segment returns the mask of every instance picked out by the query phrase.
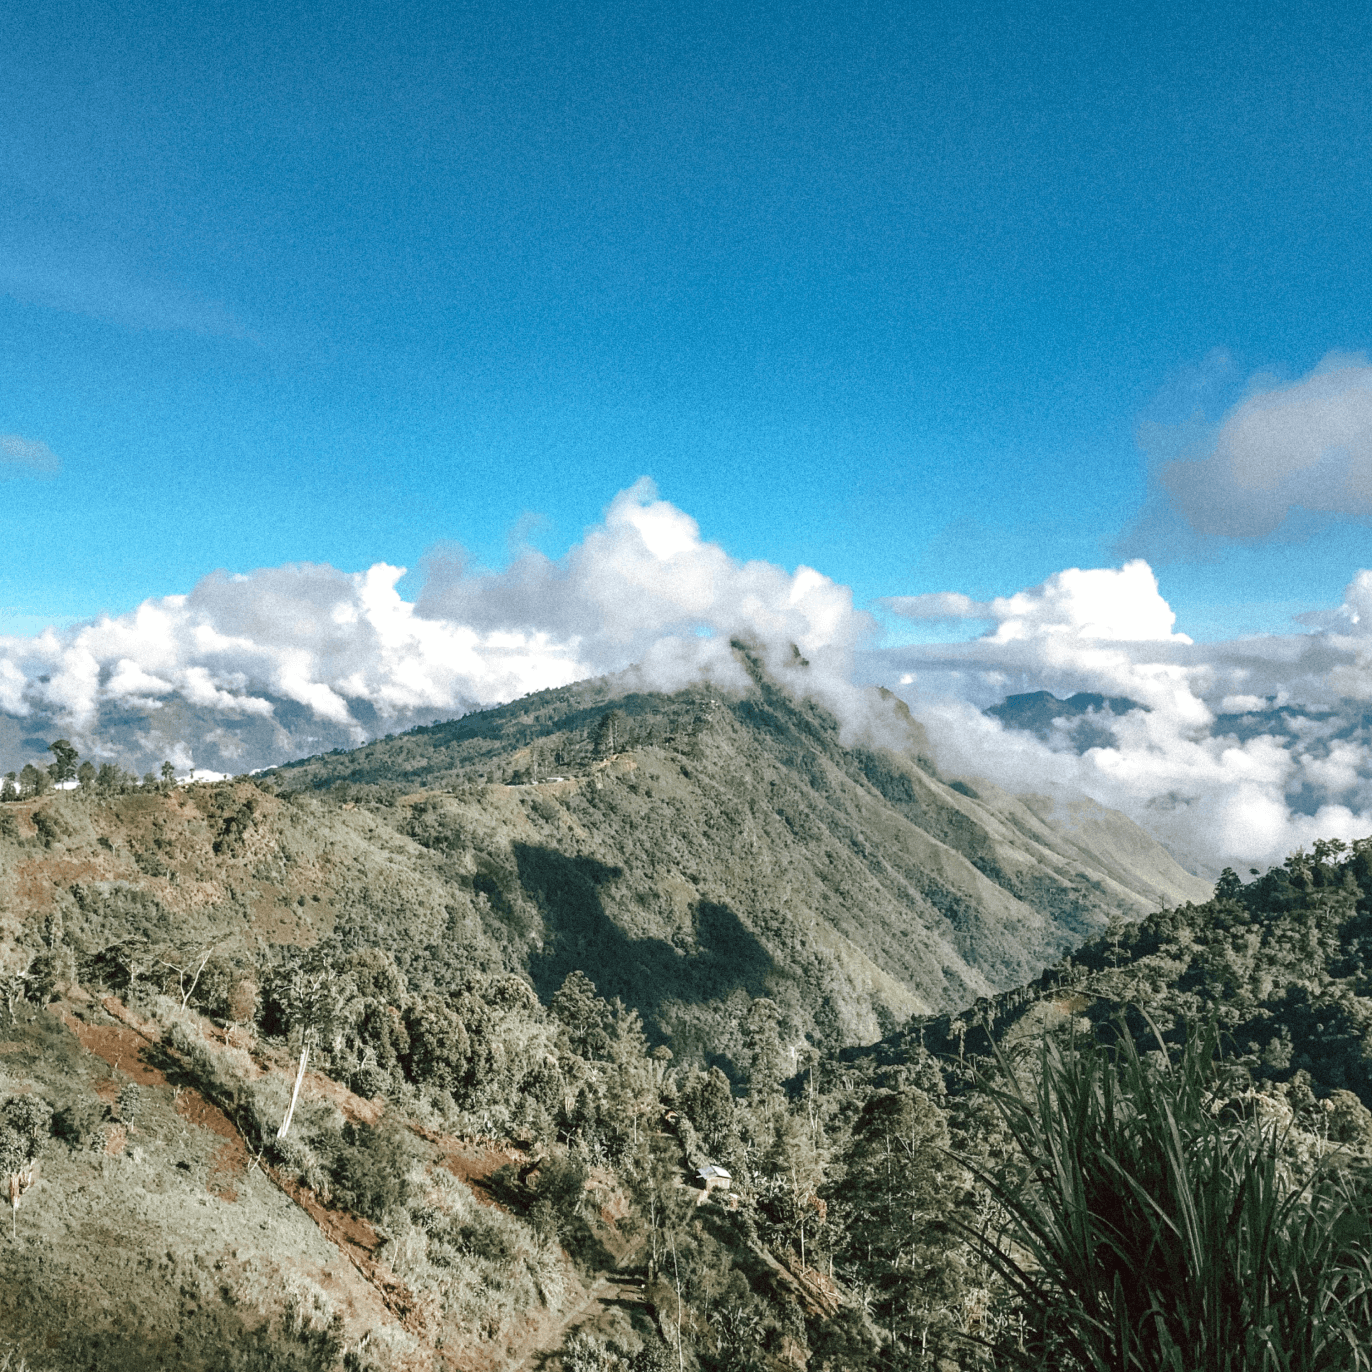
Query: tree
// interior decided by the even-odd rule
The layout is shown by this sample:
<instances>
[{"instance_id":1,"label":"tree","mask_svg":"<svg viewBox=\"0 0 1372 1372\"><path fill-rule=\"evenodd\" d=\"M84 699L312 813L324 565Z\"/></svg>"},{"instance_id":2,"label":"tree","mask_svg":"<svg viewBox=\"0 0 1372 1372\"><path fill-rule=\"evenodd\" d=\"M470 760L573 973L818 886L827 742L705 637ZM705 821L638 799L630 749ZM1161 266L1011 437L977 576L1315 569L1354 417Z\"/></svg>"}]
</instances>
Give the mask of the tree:
<instances>
[{"instance_id":1,"label":"tree","mask_svg":"<svg viewBox=\"0 0 1372 1372\"><path fill-rule=\"evenodd\" d=\"M162 965L178 974L178 991L181 997L181 1010L185 1010L201 976L214 951L212 947L200 954L198 963L194 952L184 964L161 959Z\"/></svg>"},{"instance_id":2,"label":"tree","mask_svg":"<svg viewBox=\"0 0 1372 1372\"><path fill-rule=\"evenodd\" d=\"M335 1048L349 1024L362 1007L350 976L338 974L332 967L299 968L291 968L275 987L275 998L280 1011L292 1032L298 1033L301 1041L301 1057L288 1109L276 1137L283 1139L287 1136L307 1067L311 1047L320 1042L332 1040Z\"/></svg>"},{"instance_id":3,"label":"tree","mask_svg":"<svg viewBox=\"0 0 1372 1372\"><path fill-rule=\"evenodd\" d=\"M941 1344L948 1335L939 1312L958 1304L962 1269L953 1257L945 1223L964 1188L966 1178L948 1156L949 1137L946 1113L920 1089L904 1088L899 1090L877 1089L863 1105L841 1159L843 1181L827 1193L845 1229L852 1274L873 1293L874 1312L887 1327L894 1343L909 1337L926 1349L931 1335Z\"/></svg>"},{"instance_id":4,"label":"tree","mask_svg":"<svg viewBox=\"0 0 1372 1372\"><path fill-rule=\"evenodd\" d=\"M609 709L601 716L596 726L592 741L593 749L598 756L607 757L613 755L617 750L619 736L622 731L623 715L618 709Z\"/></svg>"},{"instance_id":5,"label":"tree","mask_svg":"<svg viewBox=\"0 0 1372 1372\"><path fill-rule=\"evenodd\" d=\"M76 748L66 739L58 739L49 744L47 750L53 754L55 760L47 769L54 783L60 785L75 778L79 754Z\"/></svg>"},{"instance_id":6,"label":"tree","mask_svg":"<svg viewBox=\"0 0 1372 1372\"><path fill-rule=\"evenodd\" d=\"M1242 882L1231 867L1226 867L1222 872L1219 880L1216 884L1214 894L1216 899L1237 899L1241 894L1243 889Z\"/></svg>"},{"instance_id":7,"label":"tree","mask_svg":"<svg viewBox=\"0 0 1372 1372\"><path fill-rule=\"evenodd\" d=\"M25 798L33 798L43 794L51 787L51 779L47 772L30 763L26 763L20 773L19 778L21 795Z\"/></svg>"},{"instance_id":8,"label":"tree","mask_svg":"<svg viewBox=\"0 0 1372 1372\"><path fill-rule=\"evenodd\" d=\"M679 1098L679 1106L714 1156L720 1156L737 1138L736 1108L729 1081L718 1067L712 1067L707 1074L694 1069L682 1087Z\"/></svg>"},{"instance_id":9,"label":"tree","mask_svg":"<svg viewBox=\"0 0 1372 1372\"><path fill-rule=\"evenodd\" d=\"M785 1071L785 1057L780 1034L780 1011L770 998L760 997L750 1002L741 1027L744 1046L747 1056L747 1079L750 1100L755 1102L775 1094Z\"/></svg>"},{"instance_id":10,"label":"tree","mask_svg":"<svg viewBox=\"0 0 1372 1372\"><path fill-rule=\"evenodd\" d=\"M695 1207L696 1199L694 1191L681 1185L679 1146L669 1135L650 1133L644 1136L635 1150L626 1160L622 1170L642 1223L646 1227L648 1240L649 1286L660 1270L668 1252L668 1234L682 1227Z\"/></svg>"},{"instance_id":11,"label":"tree","mask_svg":"<svg viewBox=\"0 0 1372 1372\"><path fill-rule=\"evenodd\" d=\"M472 1054L470 1039L462 1020L436 995L413 1001L406 1009L404 1019L405 1040L404 1051L405 1067L412 1080L421 1083L431 1083L454 1094L461 1092L469 1080Z\"/></svg>"},{"instance_id":12,"label":"tree","mask_svg":"<svg viewBox=\"0 0 1372 1372\"><path fill-rule=\"evenodd\" d=\"M17 1008L27 997L31 979L31 957L24 956L21 965L0 973L0 999L3 1003L11 1025L17 1023Z\"/></svg>"},{"instance_id":13,"label":"tree","mask_svg":"<svg viewBox=\"0 0 1372 1372\"><path fill-rule=\"evenodd\" d=\"M613 1015L610 1005L598 996L596 986L584 972L577 970L569 974L555 994L549 1007L552 1014L563 1026L570 1046L576 1054L589 1060L601 1057L609 1046Z\"/></svg>"},{"instance_id":14,"label":"tree","mask_svg":"<svg viewBox=\"0 0 1372 1372\"><path fill-rule=\"evenodd\" d=\"M175 768L172 762L168 760L162 764L161 773L162 780L165 785L169 786L175 782Z\"/></svg>"},{"instance_id":15,"label":"tree","mask_svg":"<svg viewBox=\"0 0 1372 1372\"><path fill-rule=\"evenodd\" d=\"M1312 845L1314 862L1318 864L1325 864L1332 859L1337 861L1341 855L1348 851L1348 845L1338 839L1316 839Z\"/></svg>"},{"instance_id":16,"label":"tree","mask_svg":"<svg viewBox=\"0 0 1372 1372\"><path fill-rule=\"evenodd\" d=\"M225 1000L223 1008L230 1023L234 1028L251 1023L255 1019L260 1003L260 994L258 985L253 978L245 976L232 985Z\"/></svg>"},{"instance_id":17,"label":"tree","mask_svg":"<svg viewBox=\"0 0 1372 1372\"><path fill-rule=\"evenodd\" d=\"M19 787L17 777L13 770L4 775L3 782L0 786L0 801L7 802L17 800L19 795Z\"/></svg>"},{"instance_id":18,"label":"tree","mask_svg":"<svg viewBox=\"0 0 1372 1372\"><path fill-rule=\"evenodd\" d=\"M53 1110L42 1099L32 1095L9 1097L0 1106L0 1175L5 1178L6 1191L12 1208L12 1236L17 1236L17 1211L23 1197L37 1182L37 1158L42 1142L50 1133Z\"/></svg>"},{"instance_id":19,"label":"tree","mask_svg":"<svg viewBox=\"0 0 1372 1372\"><path fill-rule=\"evenodd\" d=\"M88 760L81 763L77 771L77 778L83 791L90 789L96 778L96 769L92 762Z\"/></svg>"}]
</instances>

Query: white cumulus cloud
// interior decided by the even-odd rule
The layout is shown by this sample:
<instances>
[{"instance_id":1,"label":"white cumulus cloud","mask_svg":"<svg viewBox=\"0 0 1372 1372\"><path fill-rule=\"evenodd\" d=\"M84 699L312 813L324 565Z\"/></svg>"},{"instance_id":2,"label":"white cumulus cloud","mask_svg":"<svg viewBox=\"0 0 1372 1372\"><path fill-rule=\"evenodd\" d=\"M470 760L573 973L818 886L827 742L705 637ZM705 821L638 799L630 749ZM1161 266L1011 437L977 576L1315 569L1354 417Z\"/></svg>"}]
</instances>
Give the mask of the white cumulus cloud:
<instances>
[{"instance_id":1,"label":"white cumulus cloud","mask_svg":"<svg viewBox=\"0 0 1372 1372\"><path fill-rule=\"evenodd\" d=\"M993 621L985 633L970 641L876 649L862 656L863 677L891 683L928 727L942 766L954 772L984 775L1014 790L1080 791L1131 815L1200 867L1276 860L1319 835L1350 839L1372 833L1372 718L1364 710L1372 688L1372 573L1360 571L1349 584L1342 606L1305 618L1312 631L1199 644L1174 630L1174 616L1146 563L1134 561L1114 569L1067 570L1010 597L966 605L965 618ZM1086 747L1065 704L1061 728L1034 731L982 712L1008 696L1039 691L1065 699L1080 693L1131 701L1142 708L1093 711Z\"/></svg>"},{"instance_id":2,"label":"white cumulus cloud","mask_svg":"<svg viewBox=\"0 0 1372 1372\"><path fill-rule=\"evenodd\" d=\"M1175 429L1154 425L1142 426L1139 439L1145 447L1174 450L1156 466L1154 498L1124 545L1142 550L1176 544L1175 520L1201 538L1259 539L1293 527L1289 517L1301 510L1323 518L1372 519L1372 366L1363 355L1331 353L1308 376L1289 384L1256 377L1249 392L1212 427L1197 420Z\"/></svg>"},{"instance_id":3,"label":"white cumulus cloud","mask_svg":"<svg viewBox=\"0 0 1372 1372\"><path fill-rule=\"evenodd\" d=\"M694 520L664 501L645 479L615 498L602 522L562 560L527 552L505 571L467 573L457 559L435 560L418 603L407 602L395 588L405 569L380 563L359 574L303 563L235 575L214 573L186 593L148 601L127 615L105 617L66 632L0 639L0 711L59 729L98 750L111 710L141 710L150 720L139 764L187 743L187 730L219 760L278 761L330 740L356 743L395 726L454 714L635 665L646 686L670 690L706 676L737 687L746 681L729 648L730 635L742 635L783 663L794 646L813 662L812 689L837 696L847 689L853 648L874 628L871 619L853 608L850 591L808 567L789 572L764 562L739 562L702 537ZM257 742L249 749L244 732L255 721Z\"/></svg>"},{"instance_id":4,"label":"white cumulus cloud","mask_svg":"<svg viewBox=\"0 0 1372 1372\"><path fill-rule=\"evenodd\" d=\"M603 520L561 559L526 551L502 572L466 568L460 556L435 557L415 602L396 589L404 569L381 563L356 573L307 563L206 577L187 593L147 601L132 612L34 636L0 638L0 749L6 769L40 756L42 741L65 733L85 754L147 769L170 757L179 767L234 772L344 745L589 677L633 669L643 688L669 690L703 679L742 689L747 680L729 645L736 636L757 645L775 671L838 713L851 737L886 737L892 717L862 685L889 685L927 726L941 766L949 775L986 776L1014 791L1085 793L1132 816L1200 869L1273 861L1318 836L1362 837L1372 826L1372 570L1353 576L1341 604L1307 616L1300 631L1201 644L1182 634L1147 562L1064 571L1014 594L981 602L956 591L887 600L887 609L926 622L975 621L985 630L971 641L877 647L874 621L853 606L850 590L815 570L734 559L643 480L611 501ZM1038 691L1063 698L1091 692L1049 726L984 712L1010 695ZM806 672L788 672L797 652L811 664Z\"/></svg>"}]
</instances>

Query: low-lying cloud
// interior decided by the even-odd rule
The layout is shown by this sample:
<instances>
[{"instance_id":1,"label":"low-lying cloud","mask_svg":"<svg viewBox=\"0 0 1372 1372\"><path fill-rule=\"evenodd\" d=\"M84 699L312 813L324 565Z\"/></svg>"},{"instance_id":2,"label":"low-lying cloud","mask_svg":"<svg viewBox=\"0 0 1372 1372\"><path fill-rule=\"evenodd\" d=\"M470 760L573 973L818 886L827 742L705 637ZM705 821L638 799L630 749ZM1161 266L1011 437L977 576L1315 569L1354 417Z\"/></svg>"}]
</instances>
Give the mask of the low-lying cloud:
<instances>
[{"instance_id":1,"label":"low-lying cloud","mask_svg":"<svg viewBox=\"0 0 1372 1372\"><path fill-rule=\"evenodd\" d=\"M1148 564L1137 559L1115 568L1066 570L1016 594L980 602L955 591L886 600L887 610L925 623L979 621L985 630L971 641L880 647L873 618L854 607L849 590L814 570L735 560L643 481L614 499L601 522L562 559L528 551L502 572L467 569L458 555L434 557L417 601L399 595L402 568L380 564L358 574L311 564L208 576L188 593L147 601L131 613L33 637L0 638L0 759L6 769L40 757L47 740L64 733L87 755L143 770L166 759L232 773L367 739L598 675L631 670L642 688L672 690L701 679L741 690L748 682L729 645L735 636L756 644L776 671L838 713L852 739L895 727L866 685L889 685L925 725L946 775L988 778L1015 792L1085 793L1134 817L1200 870L1272 862L1321 835L1350 839L1372 833L1372 570L1354 576L1340 605L1308 615L1294 633L1198 644L1181 632ZM1014 693L1105 696L1100 712L1027 728L984 712ZM810 662L806 672L788 672L797 652Z\"/></svg>"},{"instance_id":2,"label":"low-lying cloud","mask_svg":"<svg viewBox=\"0 0 1372 1372\"><path fill-rule=\"evenodd\" d=\"M1223 863L1271 862L1322 835L1352 839L1372 831L1372 572L1358 572L1339 607L1305 618L1311 631L1199 644L1173 630L1174 616L1146 563L1133 561L1118 569L1067 570L1011 597L964 606L965 617L994 623L973 641L875 650L863 656L860 671L868 679L889 680L928 727L941 765L952 772L984 775L1013 790L1080 791L1124 811L1164 839L1180 856L1210 870ZM1046 690L1063 699L1079 692L1126 698L1146 708L1095 718L1088 736L1109 741L1082 750L1080 720L1066 718L1045 738L987 716L983 710L1010 695ZM926 620L931 608L945 619L951 603L937 596L888 601L893 611Z\"/></svg>"},{"instance_id":3,"label":"low-lying cloud","mask_svg":"<svg viewBox=\"0 0 1372 1372\"><path fill-rule=\"evenodd\" d=\"M318 565L291 565L240 575L212 574L187 594L147 601L129 614L28 638L0 638L0 713L9 717L7 766L14 766L58 729L95 755L120 753L140 769L165 756L217 770L238 771L509 700L534 691L633 667L645 687L670 691L702 678L741 688L747 681L729 648L730 636L744 636L782 665L796 647L812 664L806 679L814 693L835 700L848 690L853 649L876 628L869 616L854 610L850 591L808 567L789 573L768 563L738 561L702 538L694 519L664 502L645 479L613 500L602 523L562 560L527 552L501 573L465 570L459 558L435 558L417 604L404 600L395 587L405 569L380 563L359 574Z\"/></svg>"}]
</instances>

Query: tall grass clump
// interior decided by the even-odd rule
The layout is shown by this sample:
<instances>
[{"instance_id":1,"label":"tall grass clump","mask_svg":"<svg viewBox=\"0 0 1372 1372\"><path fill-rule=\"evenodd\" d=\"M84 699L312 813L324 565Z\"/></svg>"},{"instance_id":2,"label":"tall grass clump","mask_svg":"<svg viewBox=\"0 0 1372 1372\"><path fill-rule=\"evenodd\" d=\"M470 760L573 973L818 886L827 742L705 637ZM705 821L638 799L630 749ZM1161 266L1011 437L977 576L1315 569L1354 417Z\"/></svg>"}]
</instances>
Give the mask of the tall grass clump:
<instances>
[{"instance_id":1,"label":"tall grass clump","mask_svg":"<svg viewBox=\"0 0 1372 1372\"><path fill-rule=\"evenodd\" d=\"M472 1345L500 1339L535 1308L559 1309L570 1291L569 1274L554 1245L506 1212L480 1204L466 1186L441 1170L429 1177L426 1188L413 1190L402 1207L392 1211L385 1259L395 1273L423 1298Z\"/></svg>"},{"instance_id":2,"label":"tall grass clump","mask_svg":"<svg viewBox=\"0 0 1372 1372\"><path fill-rule=\"evenodd\" d=\"M1191 1036L1173 1062L1165 1051L1142 1056L1127 1031L1108 1048L1089 1037L1045 1042L1034 1085L1025 1087L1003 1059L1004 1082L992 1093L1024 1161L1019 1171L988 1180L1005 1219L997 1232L982 1230L975 1244L1008 1285L1018 1310L994 1350L1010 1366L1095 1372L1338 1372L1372 1368L1372 1210L1366 1173L1328 1155L1303 1182L1282 1163L1283 1136L1274 1128L1221 1110L1217 1033L1213 1025Z\"/></svg>"}]
</instances>

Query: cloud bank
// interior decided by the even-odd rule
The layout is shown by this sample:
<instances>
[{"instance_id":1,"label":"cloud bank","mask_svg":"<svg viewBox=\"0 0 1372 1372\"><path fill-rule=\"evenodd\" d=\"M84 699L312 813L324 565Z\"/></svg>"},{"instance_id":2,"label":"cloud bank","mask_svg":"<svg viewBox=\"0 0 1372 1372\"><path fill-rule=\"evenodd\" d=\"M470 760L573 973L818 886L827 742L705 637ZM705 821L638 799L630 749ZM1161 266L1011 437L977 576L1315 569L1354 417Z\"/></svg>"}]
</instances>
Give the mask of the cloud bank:
<instances>
[{"instance_id":1,"label":"cloud bank","mask_svg":"<svg viewBox=\"0 0 1372 1372\"><path fill-rule=\"evenodd\" d=\"M1272 862L1319 836L1362 837L1372 832L1372 574L1359 571L1338 608L1304 617L1310 631L1199 644L1173 630L1174 616L1146 563L1135 560L1117 569L1067 570L1009 598L958 605L954 594L887 601L891 610L918 619L957 617L993 621L985 633L972 641L877 650L863 655L859 670L867 680L888 679L928 727L941 766L956 773L985 775L1014 791L1081 791L1134 817L1192 863L1212 871L1219 865ZM1064 699L1080 691L1129 699L1144 707L1117 717L1102 712L1087 736L1109 741L1082 749L1079 721L1066 718L1044 738L982 713L1009 695L1043 690Z\"/></svg>"},{"instance_id":2,"label":"cloud bank","mask_svg":"<svg viewBox=\"0 0 1372 1372\"><path fill-rule=\"evenodd\" d=\"M88 755L144 770L170 757L176 764L232 773L363 740L601 674L633 670L642 688L671 690L704 678L726 689L747 686L728 641L748 638L781 673L799 650L811 666L786 678L839 713L851 738L883 735L891 720L865 685L889 685L926 726L946 775L989 778L1010 790L1089 795L1132 816L1200 870L1273 862L1318 836L1359 837L1372 833L1372 570L1355 575L1340 605L1309 615L1294 633L1198 644L1181 632L1148 564L1137 559L1111 569L1068 569L1016 594L980 602L955 591L886 600L887 610L923 622L980 621L985 631L972 641L880 647L872 618L854 607L850 591L814 570L733 559L645 481L620 494L579 544L559 560L528 551L502 572L466 569L460 556L436 556L414 603L396 590L403 568L380 564L360 573L302 564L205 578L187 594L147 601L131 613L33 637L0 638L0 763L16 768L64 733ZM1013 694L1036 691L1116 698L1115 710L1029 729L983 712Z\"/></svg>"},{"instance_id":3,"label":"cloud bank","mask_svg":"<svg viewBox=\"0 0 1372 1372\"><path fill-rule=\"evenodd\" d=\"M216 572L187 593L148 601L129 614L28 638L0 638L0 749L13 768L59 730L96 756L119 754L141 770L165 755L182 764L238 771L505 701L544 688L634 667L648 688L672 690L699 678L741 688L746 681L729 648L729 638L741 634L783 663L794 645L811 661L810 690L835 701L848 692L853 649L875 629L870 617L854 610L850 591L811 569L738 561L702 538L695 520L658 498L646 479L613 500L602 524L559 561L529 551L503 572L467 572L458 558L435 558L417 604L404 600L395 587L405 569L382 564L356 574L316 565L291 565L237 576Z\"/></svg>"}]
</instances>

